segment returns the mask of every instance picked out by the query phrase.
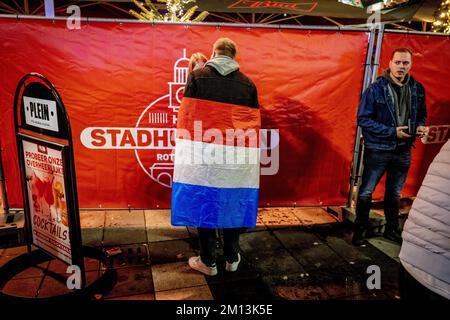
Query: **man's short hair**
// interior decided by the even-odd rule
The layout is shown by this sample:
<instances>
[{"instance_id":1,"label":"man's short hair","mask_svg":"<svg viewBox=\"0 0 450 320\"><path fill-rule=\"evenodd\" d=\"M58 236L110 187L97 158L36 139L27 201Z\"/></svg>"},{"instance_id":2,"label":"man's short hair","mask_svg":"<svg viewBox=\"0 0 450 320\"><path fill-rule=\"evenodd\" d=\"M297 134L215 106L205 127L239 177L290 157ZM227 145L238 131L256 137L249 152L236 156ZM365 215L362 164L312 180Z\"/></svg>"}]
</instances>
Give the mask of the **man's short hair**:
<instances>
[{"instance_id":1,"label":"man's short hair","mask_svg":"<svg viewBox=\"0 0 450 320\"><path fill-rule=\"evenodd\" d=\"M391 55L391 60L392 60L396 52L397 54L397 52L404 53L409 53L412 59L413 55L412 50L408 48L398 48L394 50Z\"/></svg>"},{"instance_id":2,"label":"man's short hair","mask_svg":"<svg viewBox=\"0 0 450 320\"><path fill-rule=\"evenodd\" d=\"M235 42L228 38L220 38L214 43L213 48L214 52L218 55L224 55L230 57L234 59L237 53L237 47Z\"/></svg>"}]
</instances>

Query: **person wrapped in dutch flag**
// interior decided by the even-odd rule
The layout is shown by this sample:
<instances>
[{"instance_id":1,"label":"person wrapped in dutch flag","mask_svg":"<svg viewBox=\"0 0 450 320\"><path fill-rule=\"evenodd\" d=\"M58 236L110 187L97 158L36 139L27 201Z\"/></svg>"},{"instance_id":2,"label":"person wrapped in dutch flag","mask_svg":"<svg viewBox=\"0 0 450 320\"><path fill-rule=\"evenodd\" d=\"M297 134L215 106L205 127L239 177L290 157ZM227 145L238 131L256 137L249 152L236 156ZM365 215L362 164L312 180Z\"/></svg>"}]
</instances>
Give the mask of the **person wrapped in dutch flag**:
<instances>
[{"instance_id":1,"label":"person wrapped in dutch flag","mask_svg":"<svg viewBox=\"0 0 450 320\"><path fill-rule=\"evenodd\" d=\"M178 113L172 194L171 224L175 226L189 226L197 228L200 242L200 256L189 258L190 267L207 275L217 275L216 254L216 229L221 229L223 234L224 252L226 263L225 269L231 272L236 271L241 259L239 252L239 235L246 228L252 228L256 226L258 203L260 166L259 133L261 121L256 87L252 81L239 70L239 66L235 59L237 50L235 42L227 38L220 38L214 44L212 57L203 67L195 69L188 77L183 99Z\"/></svg>"}]
</instances>

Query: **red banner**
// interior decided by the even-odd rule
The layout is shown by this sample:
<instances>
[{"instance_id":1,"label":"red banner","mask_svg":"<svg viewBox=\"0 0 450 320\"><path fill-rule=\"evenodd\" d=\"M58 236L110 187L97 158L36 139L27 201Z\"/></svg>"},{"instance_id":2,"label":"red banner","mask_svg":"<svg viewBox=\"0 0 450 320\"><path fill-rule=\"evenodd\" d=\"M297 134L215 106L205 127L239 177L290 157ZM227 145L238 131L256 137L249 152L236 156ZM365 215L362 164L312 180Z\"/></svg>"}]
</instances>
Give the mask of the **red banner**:
<instances>
[{"instance_id":1,"label":"red banner","mask_svg":"<svg viewBox=\"0 0 450 320\"><path fill-rule=\"evenodd\" d=\"M386 33L383 38L380 66L380 73L389 66L392 51L397 48L406 47L411 49L414 52L412 64L411 75L418 81L422 83L426 91L426 101L428 116L426 125L430 127L430 133L428 139L424 140L425 144L419 139L416 140L416 149L412 149L412 160L406 183L402 193L402 197L410 197L416 195L431 162L442 146L450 137L450 81L450 69L448 66L448 57L447 53L450 52L450 37L446 36L399 34ZM384 177L375 191L374 198L382 198L384 194L384 190L385 178Z\"/></svg>"},{"instance_id":2,"label":"red banner","mask_svg":"<svg viewBox=\"0 0 450 320\"><path fill-rule=\"evenodd\" d=\"M186 79L187 60L192 53L200 51L209 56L212 45L217 38L227 36L238 44L238 61L243 72L253 79L258 89L262 118L262 128L279 130L279 140L275 131L269 132L271 148L279 147L266 155L265 172L261 178L260 205L323 205L344 204L347 196L356 122L356 112L361 89L368 34L361 32L345 32L202 26L101 23L82 24L79 30L68 30L65 21L21 21L2 19L0 23L0 56L2 83L0 87L1 138L10 207L21 207L18 166L13 125L13 95L19 80L25 73L36 72L48 78L58 90L68 111L72 128L77 179L80 207L153 208L170 207L170 190L173 165L172 136L180 100Z\"/></svg>"}]
</instances>

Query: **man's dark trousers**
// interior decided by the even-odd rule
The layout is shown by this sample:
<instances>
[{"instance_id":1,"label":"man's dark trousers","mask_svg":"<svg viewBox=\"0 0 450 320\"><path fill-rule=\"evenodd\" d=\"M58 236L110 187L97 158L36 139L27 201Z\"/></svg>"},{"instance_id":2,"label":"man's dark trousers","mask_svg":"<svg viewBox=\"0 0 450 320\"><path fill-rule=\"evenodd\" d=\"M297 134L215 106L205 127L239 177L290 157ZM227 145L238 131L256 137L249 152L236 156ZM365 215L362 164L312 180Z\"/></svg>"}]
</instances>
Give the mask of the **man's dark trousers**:
<instances>
[{"instance_id":1,"label":"man's dark trousers","mask_svg":"<svg viewBox=\"0 0 450 320\"><path fill-rule=\"evenodd\" d=\"M384 210L386 221L386 230L390 231L394 230L398 230L399 225L398 220L400 193L404 185L410 165L411 155L410 148L402 149L398 148L395 150L385 150L365 149L363 162L364 168L362 178L362 182L360 187L357 202L355 226L367 228L369 225L369 214L371 206L372 194L374 190L384 173L386 172L386 182L384 200Z\"/></svg>"}]
</instances>

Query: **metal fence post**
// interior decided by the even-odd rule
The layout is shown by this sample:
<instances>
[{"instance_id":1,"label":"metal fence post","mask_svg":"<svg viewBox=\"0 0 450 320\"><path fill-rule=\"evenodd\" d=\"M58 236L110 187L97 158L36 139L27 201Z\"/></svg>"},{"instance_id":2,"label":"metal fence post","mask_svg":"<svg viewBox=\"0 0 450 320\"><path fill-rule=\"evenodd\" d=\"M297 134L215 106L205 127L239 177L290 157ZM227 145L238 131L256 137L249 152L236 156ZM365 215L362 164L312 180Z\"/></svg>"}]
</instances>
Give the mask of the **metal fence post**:
<instances>
[{"instance_id":1,"label":"metal fence post","mask_svg":"<svg viewBox=\"0 0 450 320\"><path fill-rule=\"evenodd\" d=\"M361 94L366 90L369 85L376 80L381 52L381 48L384 31L384 25L381 25L377 34L377 27L371 31L369 39L367 56L365 65L363 86ZM362 129L358 126L356 131L354 151L352 167L352 172L350 178L350 186L347 203L347 208L352 207L352 199L357 198L360 184L361 183L360 179L363 171L363 162L364 146L362 143ZM375 40L376 36L377 38L376 46L374 46Z\"/></svg>"},{"instance_id":2,"label":"metal fence post","mask_svg":"<svg viewBox=\"0 0 450 320\"><path fill-rule=\"evenodd\" d=\"M5 216L8 216L9 212L9 207L7 194L6 187L6 181L4 173L3 165L2 160L2 147L0 142L0 178L2 197L2 201L4 213Z\"/></svg>"}]
</instances>

